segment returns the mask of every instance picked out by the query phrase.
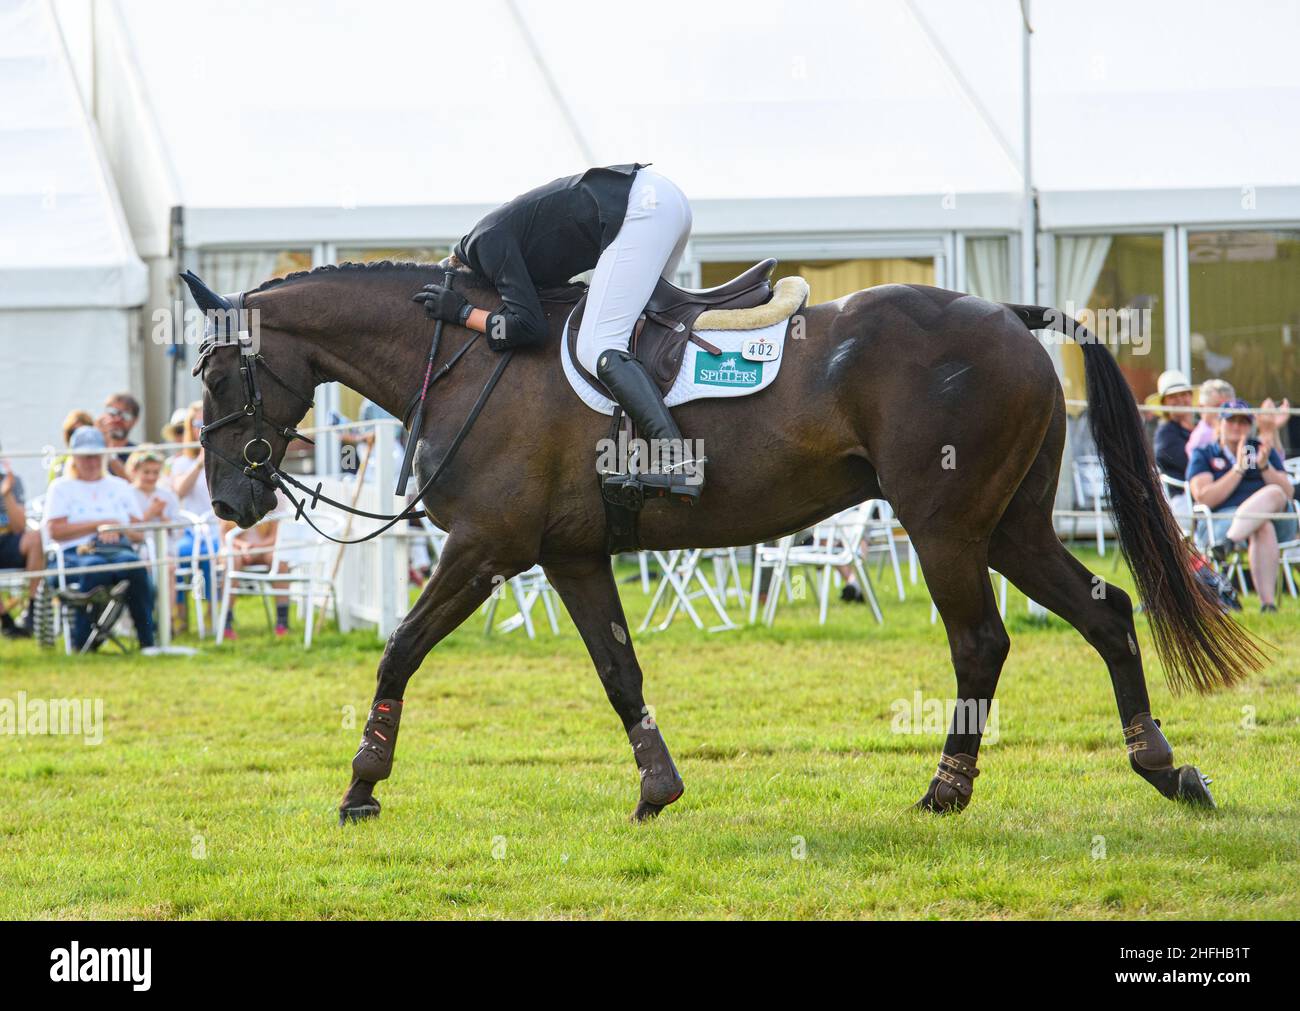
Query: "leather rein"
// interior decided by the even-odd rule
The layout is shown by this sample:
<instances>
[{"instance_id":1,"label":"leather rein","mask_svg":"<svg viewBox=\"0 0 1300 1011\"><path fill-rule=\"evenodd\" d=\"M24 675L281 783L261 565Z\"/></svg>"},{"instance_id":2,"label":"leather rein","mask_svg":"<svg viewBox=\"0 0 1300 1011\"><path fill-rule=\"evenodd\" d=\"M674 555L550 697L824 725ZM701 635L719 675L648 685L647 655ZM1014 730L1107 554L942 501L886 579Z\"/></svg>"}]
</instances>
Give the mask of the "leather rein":
<instances>
[{"instance_id":1,"label":"leather rein","mask_svg":"<svg viewBox=\"0 0 1300 1011\"><path fill-rule=\"evenodd\" d=\"M321 536L337 544L358 544L379 536L404 519L419 518L424 512L419 503L453 459L515 352L505 351L442 460L413 496L416 504L397 514L380 514L362 510L323 494L321 481L313 489L272 463L273 448L263 432L267 430L287 440L300 439L314 446L314 441L300 433L293 425L279 425L265 416L258 366L279 385L308 407L314 406L314 398L297 391L274 372L256 348L248 326L243 292L229 297L232 307L216 318L209 312L202 344L192 374L199 376L210 355L221 348L234 348L240 353L240 376L244 391L244 406L202 427L199 440L203 450L241 471L246 477L281 492L295 508L295 520L302 519ZM360 517L384 521L382 526L359 538L339 539L320 529L305 511L321 502ZM208 442L211 433L244 417L254 420L254 435L243 446L241 462L226 455ZM429 373L439 337L436 333L422 390L414 397L402 423L409 426L413 412L423 409L425 393L433 383L445 376L477 340L479 333L473 332L469 340L436 372ZM305 495L300 499L289 490L289 484ZM224 335L219 332L221 315L225 317ZM231 315L236 329L231 337Z\"/></svg>"}]
</instances>

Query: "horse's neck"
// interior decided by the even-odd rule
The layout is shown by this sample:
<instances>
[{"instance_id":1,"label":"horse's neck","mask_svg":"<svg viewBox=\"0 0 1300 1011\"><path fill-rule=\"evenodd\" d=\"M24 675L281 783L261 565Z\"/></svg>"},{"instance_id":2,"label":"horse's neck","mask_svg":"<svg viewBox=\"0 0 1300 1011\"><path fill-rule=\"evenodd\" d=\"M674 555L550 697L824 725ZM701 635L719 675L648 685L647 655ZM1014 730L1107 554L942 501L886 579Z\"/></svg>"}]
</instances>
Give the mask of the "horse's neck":
<instances>
[{"instance_id":1,"label":"horse's neck","mask_svg":"<svg viewBox=\"0 0 1300 1011\"><path fill-rule=\"evenodd\" d=\"M418 277L394 283L375 283L358 276L317 281L309 280L260 293L253 305L261 308L264 327L286 335L308 357L318 382L340 382L400 418L422 377L433 325L411 311L410 295L419 289Z\"/></svg>"}]
</instances>

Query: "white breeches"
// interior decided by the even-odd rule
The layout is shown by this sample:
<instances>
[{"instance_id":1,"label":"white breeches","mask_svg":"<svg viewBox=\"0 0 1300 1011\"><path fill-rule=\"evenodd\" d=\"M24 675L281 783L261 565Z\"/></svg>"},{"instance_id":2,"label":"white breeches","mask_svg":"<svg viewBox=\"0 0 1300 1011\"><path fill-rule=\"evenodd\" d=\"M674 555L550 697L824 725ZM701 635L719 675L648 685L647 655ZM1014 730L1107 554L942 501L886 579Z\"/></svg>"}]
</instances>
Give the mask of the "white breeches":
<instances>
[{"instance_id":1,"label":"white breeches","mask_svg":"<svg viewBox=\"0 0 1300 1011\"><path fill-rule=\"evenodd\" d=\"M601 255L594 270L576 343L577 360L589 372L595 375L600 354L608 350L627 350L633 329L660 277L671 279L683 255L692 225L692 214L686 197L672 181L649 169L640 169L633 180L625 218L617 237Z\"/></svg>"}]
</instances>

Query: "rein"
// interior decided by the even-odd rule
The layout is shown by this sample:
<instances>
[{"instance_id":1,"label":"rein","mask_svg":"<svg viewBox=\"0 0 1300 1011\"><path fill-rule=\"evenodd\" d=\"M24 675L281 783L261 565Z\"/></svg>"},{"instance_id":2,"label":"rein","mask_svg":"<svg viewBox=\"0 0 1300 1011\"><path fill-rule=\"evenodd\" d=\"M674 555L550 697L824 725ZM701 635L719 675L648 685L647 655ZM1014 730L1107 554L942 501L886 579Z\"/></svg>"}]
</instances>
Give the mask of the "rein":
<instances>
[{"instance_id":1,"label":"rein","mask_svg":"<svg viewBox=\"0 0 1300 1011\"><path fill-rule=\"evenodd\" d=\"M380 514L362 510L323 494L321 481L313 488L272 464L273 449L263 433L264 426L287 440L298 439L315 444L291 425L278 425L265 417L257 363L276 382L310 408L315 400L297 391L274 372L254 346L247 326L243 292L231 297L237 329L233 340L230 336L230 321L227 317L225 339L218 333L216 323L209 317L208 329L192 374L200 374L208 358L218 349L229 347L239 350L241 379L245 396L245 406L203 427L199 441L205 451L241 471L245 476L281 492L295 508L295 519L304 519L317 534L335 543L345 545L365 542L381 535L403 520L420 517L424 511L418 504L446 469L481 413L491 393L514 354L513 350L504 353L438 466L414 494L416 504L397 514ZM306 495L310 495L310 508L314 509L321 502L360 517L385 521L383 525L360 538L339 539L320 529L306 512L309 504ZM242 418L252 418L255 426L254 435L242 448L242 463L227 456L207 442L211 432ZM429 387L448 373L480 336L476 332L437 372L432 372L432 353L427 366L422 390L414 397L402 423L409 425L413 412L422 407ZM288 489L290 484L305 495L300 500ZM265 446L265 455L255 448Z\"/></svg>"}]
</instances>

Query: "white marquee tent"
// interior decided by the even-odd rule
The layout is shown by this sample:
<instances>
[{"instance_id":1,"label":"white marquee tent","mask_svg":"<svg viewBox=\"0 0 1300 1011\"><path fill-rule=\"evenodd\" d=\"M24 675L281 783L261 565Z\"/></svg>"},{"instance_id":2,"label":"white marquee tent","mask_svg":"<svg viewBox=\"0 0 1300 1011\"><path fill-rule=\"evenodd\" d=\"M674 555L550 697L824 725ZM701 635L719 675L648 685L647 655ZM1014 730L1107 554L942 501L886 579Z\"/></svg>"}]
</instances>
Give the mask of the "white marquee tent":
<instances>
[{"instance_id":1,"label":"white marquee tent","mask_svg":"<svg viewBox=\"0 0 1300 1011\"><path fill-rule=\"evenodd\" d=\"M80 406L95 410L111 392L140 388L138 309L147 297L146 269L136 253L91 123L81 101L53 14L45 2L0 2L0 226L0 442L10 449L38 448L57 441L60 423L70 408ZM12 461L30 496L41 493L45 484L41 459L23 458Z\"/></svg>"}]
</instances>

